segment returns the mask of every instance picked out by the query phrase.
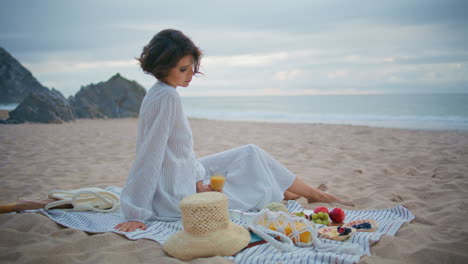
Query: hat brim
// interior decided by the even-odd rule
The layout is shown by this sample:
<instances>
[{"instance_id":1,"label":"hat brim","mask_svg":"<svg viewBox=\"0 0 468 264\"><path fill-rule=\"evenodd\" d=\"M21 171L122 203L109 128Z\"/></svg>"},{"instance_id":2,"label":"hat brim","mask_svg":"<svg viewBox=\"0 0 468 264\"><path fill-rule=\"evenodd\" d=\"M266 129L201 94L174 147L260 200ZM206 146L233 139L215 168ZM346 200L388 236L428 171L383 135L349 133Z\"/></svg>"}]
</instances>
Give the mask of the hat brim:
<instances>
[{"instance_id":1,"label":"hat brim","mask_svg":"<svg viewBox=\"0 0 468 264\"><path fill-rule=\"evenodd\" d=\"M230 221L228 228L203 235L194 235L184 231L179 231L168 239L163 246L164 251L169 255L184 261L202 257L223 256L232 256L247 246L251 239L249 231L242 227L231 222Z\"/></svg>"}]
</instances>

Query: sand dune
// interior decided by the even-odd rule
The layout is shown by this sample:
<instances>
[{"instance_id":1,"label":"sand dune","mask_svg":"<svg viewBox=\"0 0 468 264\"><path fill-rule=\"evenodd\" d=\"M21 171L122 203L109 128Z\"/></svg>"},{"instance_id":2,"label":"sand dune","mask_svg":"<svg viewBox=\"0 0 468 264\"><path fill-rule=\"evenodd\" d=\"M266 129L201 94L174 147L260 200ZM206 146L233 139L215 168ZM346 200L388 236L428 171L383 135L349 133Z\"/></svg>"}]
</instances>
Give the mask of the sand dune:
<instances>
[{"instance_id":1,"label":"sand dune","mask_svg":"<svg viewBox=\"0 0 468 264\"><path fill-rule=\"evenodd\" d=\"M372 256L362 257L360 263L466 263L468 259L467 209L468 193L468 133L436 131L424 131L337 125L287 124L191 120L196 152L199 157L250 143L256 144L270 153L305 181L315 185L326 183L329 187L329 192L354 201L357 209L377 209L405 205L416 217L412 223L404 225L395 237L385 236L371 248ZM135 152L137 119L113 119L109 120L81 120L60 125L33 124L5 125L0 126L0 166L1 186L0 203L14 202L18 197L44 197L51 189L69 189L94 186L98 187L123 186ZM62 227L40 214L9 214L0 216L0 259L7 262L30 263L68 263L72 262L95 263L181 263L165 255L159 244L148 240L130 241L116 234L91 234ZM231 263L223 258L196 259L190 263ZM307 205L305 199L299 199L305 208L313 208L320 204Z\"/></svg>"}]
</instances>

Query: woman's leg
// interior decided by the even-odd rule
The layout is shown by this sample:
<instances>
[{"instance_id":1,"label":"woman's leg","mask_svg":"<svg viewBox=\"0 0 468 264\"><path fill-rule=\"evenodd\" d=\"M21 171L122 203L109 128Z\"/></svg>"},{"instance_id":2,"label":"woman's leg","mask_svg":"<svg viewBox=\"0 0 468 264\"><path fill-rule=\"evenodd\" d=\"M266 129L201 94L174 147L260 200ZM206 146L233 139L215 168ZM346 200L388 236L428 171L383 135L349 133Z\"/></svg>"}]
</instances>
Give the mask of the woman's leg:
<instances>
[{"instance_id":1,"label":"woman's leg","mask_svg":"<svg viewBox=\"0 0 468 264\"><path fill-rule=\"evenodd\" d=\"M287 191L284 192L284 198L282 199L287 200L296 200L300 198L301 198L301 196L291 192Z\"/></svg>"},{"instance_id":2,"label":"woman's leg","mask_svg":"<svg viewBox=\"0 0 468 264\"><path fill-rule=\"evenodd\" d=\"M348 201L344 201L330 194L324 193L321 189L327 186L323 185L319 186L321 188L315 188L309 185L304 182L298 177L296 177L292 185L286 190L285 195L287 191L288 192L304 197L308 200L308 203L317 203L321 202L326 203L337 203L349 206L354 206L354 203Z\"/></svg>"},{"instance_id":3,"label":"woman's leg","mask_svg":"<svg viewBox=\"0 0 468 264\"><path fill-rule=\"evenodd\" d=\"M296 176L268 153L255 145L250 144L198 159L205 169L207 178L213 172L220 172L226 176L226 182L223 191L228 197L230 209L234 209L247 211L253 209L261 209L270 202L279 202L284 199L284 194L286 190L293 182Z\"/></svg>"}]
</instances>

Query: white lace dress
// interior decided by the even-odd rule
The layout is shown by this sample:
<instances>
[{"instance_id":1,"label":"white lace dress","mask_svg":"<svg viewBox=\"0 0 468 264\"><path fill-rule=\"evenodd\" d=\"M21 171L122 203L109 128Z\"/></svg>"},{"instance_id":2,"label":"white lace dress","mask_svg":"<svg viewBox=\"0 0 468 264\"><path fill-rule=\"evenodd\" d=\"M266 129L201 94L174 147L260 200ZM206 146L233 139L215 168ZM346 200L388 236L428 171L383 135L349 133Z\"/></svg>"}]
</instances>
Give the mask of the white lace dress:
<instances>
[{"instance_id":1,"label":"white lace dress","mask_svg":"<svg viewBox=\"0 0 468 264\"><path fill-rule=\"evenodd\" d=\"M293 183L295 176L270 155L255 145L248 145L201 158L197 161L193 148L192 132L188 120L183 111L181 101L176 89L162 82L158 81L148 92L144 99L140 108L136 149L136 156L129 173L128 178L121 195L121 203L122 211L127 221L134 221L147 222L153 220L171 221L179 219L181 215L178 205L183 198L196 192L196 182L202 180L208 184L212 172L220 172L226 175L226 181L223 191L229 198L229 208L245 211L262 208L268 203L281 201L285 190Z\"/></svg>"}]
</instances>

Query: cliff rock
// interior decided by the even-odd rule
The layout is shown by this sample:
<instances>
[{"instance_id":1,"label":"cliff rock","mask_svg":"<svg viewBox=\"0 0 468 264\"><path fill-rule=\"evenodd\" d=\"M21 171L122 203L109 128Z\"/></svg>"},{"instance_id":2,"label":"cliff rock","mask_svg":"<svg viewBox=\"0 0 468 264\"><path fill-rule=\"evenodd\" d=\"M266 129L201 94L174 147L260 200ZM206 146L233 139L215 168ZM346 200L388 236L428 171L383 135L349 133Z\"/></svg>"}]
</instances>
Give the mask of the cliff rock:
<instances>
[{"instance_id":1,"label":"cliff rock","mask_svg":"<svg viewBox=\"0 0 468 264\"><path fill-rule=\"evenodd\" d=\"M46 91L39 93L32 93L25 98L18 107L9 113L10 118L5 122L10 123L34 122L45 123L61 123L71 121L75 119L73 112L69 103L65 97L58 91L54 89L50 90L46 88Z\"/></svg>"},{"instance_id":2,"label":"cliff rock","mask_svg":"<svg viewBox=\"0 0 468 264\"><path fill-rule=\"evenodd\" d=\"M40 84L32 75L31 72L24 67L4 49L0 47L0 103L2 104L21 103L25 97L26 97L32 92L39 93L46 92L48 89Z\"/></svg>"},{"instance_id":3,"label":"cliff rock","mask_svg":"<svg viewBox=\"0 0 468 264\"><path fill-rule=\"evenodd\" d=\"M75 96L68 99L77 118L114 118L137 117L142 100L146 93L146 90L136 82L127 80L117 73L107 81L82 87L79 92L77 92Z\"/></svg>"}]
</instances>

